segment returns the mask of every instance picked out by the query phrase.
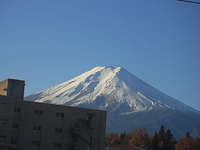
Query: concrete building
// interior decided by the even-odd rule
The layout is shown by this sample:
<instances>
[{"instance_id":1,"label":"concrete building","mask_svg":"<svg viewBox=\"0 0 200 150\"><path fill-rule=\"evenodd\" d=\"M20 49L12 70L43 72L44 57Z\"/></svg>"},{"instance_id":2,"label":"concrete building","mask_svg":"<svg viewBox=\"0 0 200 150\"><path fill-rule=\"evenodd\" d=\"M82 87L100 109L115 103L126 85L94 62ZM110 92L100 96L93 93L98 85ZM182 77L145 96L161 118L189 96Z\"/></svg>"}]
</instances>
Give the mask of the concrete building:
<instances>
[{"instance_id":1,"label":"concrete building","mask_svg":"<svg viewBox=\"0 0 200 150\"><path fill-rule=\"evenodd\" d=\"M41 103L25 101L21 99L24 94L23 90L24 88L24 81L9 79L0 83L0 150L104 150L105 137L106 117L106 112L101 110L97 110L74 107L57 105ZM12 87L13 84L16 87Z\"/></svg>"},{"instance_id":2,"label":"concrete building","mask_svg":"<svg viewBox=\"0 0 200 150\"><path fill-rule=\"evenodd\" d=\"M0 83L0 95L11 96L15 96L15 98L19 100L23 100L24 95L24 91L25 81L12 79L7 79L1 82Z\"/></svg>"}]
</instances>

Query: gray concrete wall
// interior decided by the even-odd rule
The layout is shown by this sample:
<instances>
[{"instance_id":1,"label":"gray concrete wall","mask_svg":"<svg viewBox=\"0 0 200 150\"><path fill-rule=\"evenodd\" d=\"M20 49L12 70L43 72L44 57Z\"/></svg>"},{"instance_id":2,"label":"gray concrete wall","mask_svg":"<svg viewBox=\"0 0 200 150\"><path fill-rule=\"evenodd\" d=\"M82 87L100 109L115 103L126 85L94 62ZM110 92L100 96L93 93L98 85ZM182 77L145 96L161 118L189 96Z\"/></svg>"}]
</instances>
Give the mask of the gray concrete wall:
<instances>
[{"instance_id":1,"label":"gray concrete wall","mask_svg":"<svg viewBox=\"0 0 200 150\"><path fill-rule=\"evenodd\" d=\"M12 145L13 148L17 148L21 150L55 150L55 146L61 146L60 150L68 150L72 145L75 147L79 147L80 150L87 150L87 147L90 147L90 150L100 150L104 149L105 138L106 116L106 112L104 111L89 109L66 106L48 104L32 102L15 100L11 97L0 96L0 118L7 118L8 120L6 130L3 129L3 125L0 125L0 133L6 133L7 138L6 142L9 146L11 140L17 140L17 144ZM10 103L10 108L4 108L2 105L4 101ZM12 129L12 124L19 124L19 129ZM89 121L87 116L89 113L92 117L91 121ZM34 125L36 129L41 127L41 131L34 131ZM61 129L62 133L57 133L54 131L60 131ZM19 113L13 111L20 110L20 113ZM74 131L78 128L77 132ZM0 145L3 144L1 141ZM56 114L59 113L60 115ZM35 146L32 145L35 144Z\"/></svg>"}]
</instances>

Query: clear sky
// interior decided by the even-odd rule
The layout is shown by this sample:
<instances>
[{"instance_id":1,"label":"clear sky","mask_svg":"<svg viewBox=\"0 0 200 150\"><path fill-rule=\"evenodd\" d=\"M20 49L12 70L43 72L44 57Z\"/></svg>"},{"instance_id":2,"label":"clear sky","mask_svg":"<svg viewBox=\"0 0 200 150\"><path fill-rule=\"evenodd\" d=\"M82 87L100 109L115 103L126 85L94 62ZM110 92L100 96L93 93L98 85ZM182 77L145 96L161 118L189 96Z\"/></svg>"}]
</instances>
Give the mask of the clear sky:
<instances>
[{"instance_id":1,"label":"clear sky","mask_svg":"<svg viewBox=\"0 0 200 150\"><path fill-rule=\"evenodd\" d=\"M26 84L25 96L41 91L71 79L97 66L120 66L126 69L136 76L163 92L179 100L196 109L200 110L200 5L187 3L174 0L0 0L0 81L10 78L25 80Z\"/></svg>"}]
</instances>

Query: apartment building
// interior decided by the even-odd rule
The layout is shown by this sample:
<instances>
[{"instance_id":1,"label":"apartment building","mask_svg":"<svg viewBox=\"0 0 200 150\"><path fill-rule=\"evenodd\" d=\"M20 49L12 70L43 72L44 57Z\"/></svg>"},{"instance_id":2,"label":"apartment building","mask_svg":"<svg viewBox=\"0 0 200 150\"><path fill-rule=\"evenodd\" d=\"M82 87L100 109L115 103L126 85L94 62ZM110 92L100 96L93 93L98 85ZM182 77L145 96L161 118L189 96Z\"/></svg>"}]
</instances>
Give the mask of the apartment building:
<instances>
[{"instance_id":1,"label":"apartment building","mask_svg":"<svg viewBox=\"0 0 200 150\"><path fill-rule=\"evenodd\" d=\"M104 150L105 140L106 115L106 111L74 107L57 105L41 103L25 101L24 102L22 98L24 94L24 81L11 79L7 79L7 80L0 82L0 150Z\"/></svg>"}]
</instances>

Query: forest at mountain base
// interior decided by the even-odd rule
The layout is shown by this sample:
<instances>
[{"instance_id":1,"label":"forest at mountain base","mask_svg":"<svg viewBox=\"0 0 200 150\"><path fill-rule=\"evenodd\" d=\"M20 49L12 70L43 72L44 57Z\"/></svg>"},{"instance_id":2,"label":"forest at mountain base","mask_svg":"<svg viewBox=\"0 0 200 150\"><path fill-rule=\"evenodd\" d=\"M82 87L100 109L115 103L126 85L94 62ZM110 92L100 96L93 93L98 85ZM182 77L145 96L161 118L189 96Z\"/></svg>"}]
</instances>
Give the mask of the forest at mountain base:
<instances>
[{"instance_id":1,"label":"forest at mountain base","mask_svg":"<svg viewBox=\"0 0 200 150\"><path fill-rule=\"evenodd\" d=\"M112 134L106 134L106 145L107 149L109 146L112 150L112 146L119 145L126 145L135 146L150 150L200 150L200 137L191 137L190 133L188 132L184 135L186 136L178 140L176 140L173 136L169 128L165 132L165 129L163 125L162 124L159 131L154 133L154 135L149 135L147 132L146 128L141 128L128 133L123 133L119 135L114 133Z\"/></svg>"}]
</instances>

